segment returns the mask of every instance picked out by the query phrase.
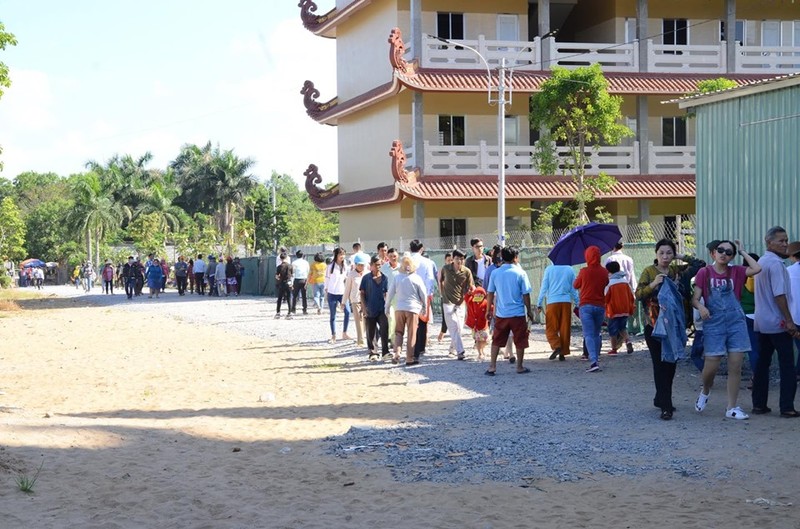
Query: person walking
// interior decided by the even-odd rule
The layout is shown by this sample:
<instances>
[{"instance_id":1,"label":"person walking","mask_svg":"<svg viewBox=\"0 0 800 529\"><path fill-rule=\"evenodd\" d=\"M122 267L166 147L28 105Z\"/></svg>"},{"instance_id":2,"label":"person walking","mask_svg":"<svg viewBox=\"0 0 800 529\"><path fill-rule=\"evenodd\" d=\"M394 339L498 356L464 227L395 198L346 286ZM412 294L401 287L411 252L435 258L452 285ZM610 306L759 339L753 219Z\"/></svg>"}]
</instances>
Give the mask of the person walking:
<instances>
[{"instance_id":1,"label":"person walking","mask_svg":"<svg viewBox=\"0 0 800 529\"><path fill-rule=\"evenodd\" d=\"M793 322L800 322L800 241L795 241L788 245L787 253L792 263L787 269L792 295L791 303L789 307ZM798 354L796 368L796 376L799 383L800 381L800 354ZM793 337L796 350L800 353L800 337Z\"/></svg>"},{"instance_id":2,"label":"person walking","mask_svg":"<svg viewBox=\"0 0 800 529\"><path fill-rule=\"evenodd\" d=\"M110 260L107 259L101 272L101 276L103 281L103 290L105 294L109 295L113 295L115 271L114 267Z\"/></svg>"},{"instance_id":3,"label":"person walking","mask_svg":"<svg viewBox=\"0 0 800 529\"><path fill-rule=\"evenodd\" d=\"M350 304L350 310L356 329L356 334L357 346L364 346L363 335L363 309L359 292L362 279L369 271L367 267L370 258L365 253L357 253L353 259L353 268L347 271L345 283L345 292L343 296L344 302Z\"/></svg>"},{"instance_id":4,"label":"person walking","mask_svg":"<svg viewBox=\"0 0 800 529\"><path fill-rule=\"evenodd\" d=\"M618 354L618 350L624 342L628 354L632 354L634 350L627 329L628 320L635 310L635 299L625 272L621 270L619 262L615 261L608 261L605 266L609 276L609 282L605 289L605 305L611 349L607 355L614 356Z\"/></svg>"},{"instance_id":5,"label":"person walking","mask_svg":"<svg viewBox=\"0 0 800 529\"><path fill-rule=\"evenodd\" d=\"M136 274L133 256L128 256L127 262L122 266L122 276L125 292L128 299L132 299L135 290L136 280Z\"/></svg>"},{"instance_id":6,"label":"person walking","mask_svg":"<svg viewBox=\"0 0 800 529\"><path fill-rule=\"evenodd\" d=\"M422 278L418 275L415 260L409 256L405 256L402 260L399 273L391 284L388 291L385 312L388 312L393 300L397 298L395 314L396 325L393 343L394 353L392 363L399 364L399 353L402 347L404 335L407 335L406 355L405 366L412 366L420 363L415 351L415 343L418 338L417 327L420 315L428 312L427 302L428 298L426 288Z\"/></svg>"},{"instance_id":7,"label":"person walking","mask_svg":"<svg viewBox=\"0 0 800 529\"><path fill-rule=\"evenodd\" d=\"M203 254L198 254L195 262L194 263L194 280L196 291L198 295L205 295L205 281L204 279L207 267L206 263L203 259Z\"/></svg>"},{"instance_id":8,"label":"person walking","mask_svg":"<svg viewBox=\"0 0 800 529\"><path fill-rule=\"evenodd\" d=\"M579 291L579 316L581 321L585 343L589 356L590 366L586 371L592 373L601 371L599 364L599 357L602 344L601 329L605 314L605 288L609 281L608 272L600 263L601 252L598 246L589 246L584 253L587 265L579 271L577 278L573 283L573 287Z\"/></svg>"},{"instance_id":9,"label":"person walking","mask_svg":"<svg viewBox=\"0 0 800 529\"><path fill-rule=\"evenodd\" d=\"M490 365L485 374L489 376L495 376L497 359L500 349L505 347L511 333L513 340L516 347L516 372L520 374L529 373L530 369L524 366L524 353L529 344L529 331L528 322L532 323L534 319L530 301L531 286L527 275L519 264L519 250L513 246L502 248L503 265L492 272L487 291L487 320L491 317L491 308L494 304L494 316L495 320L491 348Z\"/></svg>"},{"instance_id":10,"label":"person walking","mask_svg":"<svg viewBox=\"0 0 800 529\"><path fill-rule=\"evenodd\" d=\"M682 285L696 274L697 270L706 264L702 261L688 256L677 255L675 243L667 239L662 239L655 244L656 263L646 267L639 278L635 297L642 304L647 320L644 331L645 339L651 357L656 393L652 404L661 410L660 419L671 420L675 410L672 399L672 389L677 363L684 353L677 336L683 336L682 344L686 342L686 307L684 303L685 294ZM658 322L667 327L663 330L675 339L662 339L654 335L654 328ZM672 318L661 318L663 303ZM668 290L662 303L661 293L664 288ZM683 265L675 262L676 258L688 262Z\"/></svg>"},{"instance_id":11,"label":"person walking","mask_svg":"<svg viewBox=\"0 0 800 529\"><path fill-rule=\"evenodd\" d=\"M332 344L336 342L335 323L337 306L341 304L344 316L342 340L349 340L350 338L347 334L350 316L350 311L349 304L342 300L345 292L345 282L348 268L345 262L345 252L343 248L337 247L334 251L332 262L326 269L325 288L330 315L330 324L331 336L328 342Z\"/></svg>"},{"instance_id":12,"label":"person walking","mask_svg":"<svg viewBox=\"0 0 800 529\"><path fill-rule=\"evenodd\" d=\"M146 271L147 284L150 292L148 298L152 298L155 293L157 299L160 293L163 276L163 271L160 263L158 259L154 258Z\"/></svg>"},{"instance_id":13,"label":"person walking","mask_svg":"<svg viewBox=\"0 0 800 529\"><path fill-rule=\"evenodd\" d=\"M188 290L189 294L194 293L195 289L194 261L191 257L188 261L187 273L188 283Z\"/></svg>"},{"instance_id":14,"label":"person walking","mask_svg":"<svg viewBox=\"0 0 800 529\"><path fill-rule=\"evenodd\" d=\"M462 335L466 312L464 301L465 295L475 287L471 271L464 265L465 259L465 254L456 248L452 253L453 259L452 263L443 267L441 277L440 290L442 299L443 317L446 323L451 342L450 348L456 352L456 358L462 361L466 359Z\"/></svg>"},{"instance_id":15,"label":"person walking","mask_svg":"<svg viewBox=\"0 0 800 529\"><path fill-rule=\"evenodd\" d=\"M84 289L86 293L90 292L92 287L95 280L95 271L93 266L91 262L87 261L83 267L82 272L84 283Z\"/></svg>"},{"instance_id":16,"label":"person walking","mask_svg":"<svg viewBox=\"0 0 800 529\"><path fill-rule=\"evenodd\" d=\"M392 247L387 250L387 261L381 267L381 273L387 278L387 292L400 272L399 256L396 248ZM395 317L396 303L387 302L388 335L391 343L394 338L396 322Z\"/></svg>"},{"instance_id":17,"label":"person walking","mask_svg":"<svg viewBox=\"0 0 800 529\"><path fill-rule=\"evenodd\" d=\"M34 283L38 291L43 288L44 274L44 270L40 267L36 267L33 271L33 277ZM112 283L111 289L112 289L111 293L113 294L113 285ZM112 282L113 283L113 279Z\"/></svg>"},{"instance_id":18,"label":"person walking","mask_svg":"<svg viewBox=\"0 0 800 529\"><path fill-rule=\"evenodd\" d=\"M606 260L605 264L612 262L616 262L620 265L620 269L625 275L626 281L629 285L632 292L635 292L638 285L634 268L634 260L623 252L623 244L620 240L614 247L614 249Z\"/></svg>"},{"instance_id":19,"label":"person walking","mask_svg":"<svg viewBox=\"0 0 800 529\"><path fill-rule=\"evenodd\" d=\"M417 323L417 334L415 342L415 349L414 354L417 359L425 353L428 335L428 323L431 318L432 314L431 304L438 280L438 271L434 262L423 255L424 247L423 243L416 239L410 242L409 248L411 252L411 257L414 262L417 275L421 278L426 288L427 300L425 306L427 310L419 315Z\"/></svg>"},{"instance_id":20,"label":"person walking","mask_svg":"<svg viewBox=\"0 0 800 529\"><path fill-rule=\"evenodd\" d=\"M280 254L281 262L277 269L275 274L277 295L278 297L277 302L275 319L280 318L282 302L285 298L287 311L286 319L291 319L291 299L292 269L287 254Z\"/></svg>"},{"instance_id":21,"label":"person walking","mask_svg":"<svg viewBox=\"0 0 800 529\"><path fill-rule=\"evenodd\" d=\"M325 260L322 252L319 252L314 255L314 261L310 266L308 282L312 288L312 295L317 311L318 315L322 313L323 304L325 297L325 271L326 269Z\"/></svg>"},{"instance_id":22,"label":"person walking","mask_svg":"<svg viewBox=\"0 0 800 529\"><path fill-rule=\"evenodd\" d=\"M444 336L447 331L447 325L446 320L444 317L443 300L440 296L440 311L442 315L441 327L437 339L438 343L442 341ZM451 264L453 260L452 252L447 252L444 257L444 266ZM438 281L441 286L442 278L442 268L439 271ZM450 354L455 356L455 351L451 349Z\"/></svg>"},{"instance_id":23,"label":"person walking","mask_svg":"<svg viewBox=\"0 0 800 529\"><path fill-rule=\"evenodd\" d=\"M215 266L215 271L214 275L215 279L215 289L217 297L228 296L227 285L226 268L227 264L225 259L221 254Z\"/></svg>"},{"instance_id":24,"label":"person walking","mask_svg":"<svg viewBox=\"0 0 800 529\"><path fill-rule=\"evenodd\" d=\"M236 285L235 292L236 296L239 296L241 292L243 278L245 274L245 267L241 262L239 257L235 257L233 262L235 269L235 273L234 277L236 281Z\"/></svg>"},{"instance_id":25,"label":"person walking","mask_svg":"<svg viewBox=\"0 0 800 529\"><path fill-rule=\"evenodd\" d=\"M232 293L237 296L237 268L232 257L229 256L226 258L224 270L226 296L228 296Z\"/></svg>"},{"instance_id":26,"label":"person walking","mask_svg":"<svg viewBox=\"0 0 800 529\"><path fill-rule=\"evenodd\" d=\"M738 397L744 353L751 349L747 329L746 318L739 301L747 277L756 276L761 270L760 265L745 252L740 241L720 240L714 252L714 264L700 269L696 275L693 299L693 305L703 321L703 349L704 365L702 373L703 387L696 401L695 408L699 413L704 410L708 402L711 388L723 357L727 354L727 407L724 417L739 420L749 419L748 415L736 404ZM731 265L731 261L738 251L748 266Z\"/></svg>"},{"instance_id":27,"label":"person walking","mask_svg":"<svg viewBox=\"0 0 800 529\"><path fill-rule=\"evenodd\" d=\"M794 407L797 386L792 339L800 337L797 325L793 319L790 308L793 301L793 296L789 274L783 263L788 254L788 236L786 230L778 225L768 230L765 236L766 251L758 262L762 270L755 280L755 319L754 326L759 342L759 355L753 379L752 400L752 414L765 414L772 411L768 406L769 370L772 361L773 353L777 352L780 376L780 393L779 400L780 416L786 418L798 418L800 414Z\"/></svg>"},{"instance_id":28,"label":"person walking","mask_svg":"<svg viewBox=\"0 0 800 529\"><path fill-rule=\"evenodd\" d=\"M146 269L141 261L139 257L137 257L134 263L135 285L134 292L136 296L141 296L143 289L146 277Z\"/></svg>"},{"instance_id":29,"label":"person walking","mask_svg":"<svg viewBox=\"0 0 800 529\"><path fill-rule=\"evenodd\" d=\"M573 302L576 306L579 302L578 292L573 286L576 276L572 266L551 264L545 269L537 302L537 312L541 313L543 309L543 302L545 307L545 334L551 349L550 360L557 358L560 362L565 360L565 356L570 355L570 349L572 310Z\"/></svg>"},{"instance_id":30,"label":"person walking","mask_svg":"<svg viewBox=\"0 0 800 529\"><path fill-rule=\"evenodd\" d=\"M310 266L301 250L297 250L295 254L295 259L292 263L293 282L292 289L292 314L296 314L297 302L299 296L302 300L302 314L307 315L307 295L306 288L310 271Z\"/></svg>"},{"instance_id":31,"label":"person walking","mask_svg":"<svg viewBox=\"0 0 800 529\"><path fill-rule=\"evenodd\" d=\"M465 265L472 275L475 287L481 287L485 286L483 281L487 269L492 263L490 257L484 254L484 242L479 238L474 238L469 242L473 253L466 258Z\"/></svg>"},{"instance_id":32,"label":"person walking","mask_svg":"<svg viewBox=\"0 0 800 529\"><path fill-rule=\"evenodd\" d=\"M374 362L378 360L376 339L379 335L381 351L381 359L385 361L391 359L388 344L388 323L386 313L386 298L388 291L388 280L381 272L381 257L377 255L370 258L370 273L362 278L359 290L364 317L368 355L368 360Z\"/></svg>"},{"instance_id":33,"label":"person walking","mask_svg":"<svg viewBox=\"0 0 800 529\"><path fill-rule=\"evenodd\" d=\"M182 254L178 259L174 266L176 284L179 296L184 296L186 291L189 272L189 265L185 262L185 258Z\"/></svg>"},{"instance_id":34,"label":"person walking","mask_svg":"<svg viewBox=\"0 0 800 529\"><path fill-rule=\"evenodd\" d=\"M163 275L162 277L161 290L160 288L161 294L165 292L166 285L170 274L170 268L167 262L166 258L160 261L161 266Z\"/></svg>"}]
</instances>

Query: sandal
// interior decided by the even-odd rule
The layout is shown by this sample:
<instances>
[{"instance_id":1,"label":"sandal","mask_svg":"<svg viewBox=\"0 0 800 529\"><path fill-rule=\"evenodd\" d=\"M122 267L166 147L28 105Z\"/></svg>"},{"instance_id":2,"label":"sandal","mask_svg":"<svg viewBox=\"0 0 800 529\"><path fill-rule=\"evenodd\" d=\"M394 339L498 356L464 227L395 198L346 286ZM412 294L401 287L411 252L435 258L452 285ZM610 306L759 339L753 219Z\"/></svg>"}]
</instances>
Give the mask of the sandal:
<instances>
[{"instance_id":1,"label":"sandal","mask_svg":"<svg viewBox=\"0 0 800 529\"><path fill-rule=\"evenodd\" d=\"M495 371L491 371L487 370L484 373L484 375L489 376L495 376Z\"/></svg>"},{"instance_id":2,"label":"sandal","mask_svg":"<svg viewBox=\"0 0 800 529\"><path fill-rule=\"evenodd\" d=\"M795 418L800 417L800 412L799 412L795 410L788 410L790 411L782 412L781 411L780 416L784 418Z\"/></svg>"}]
</instances>

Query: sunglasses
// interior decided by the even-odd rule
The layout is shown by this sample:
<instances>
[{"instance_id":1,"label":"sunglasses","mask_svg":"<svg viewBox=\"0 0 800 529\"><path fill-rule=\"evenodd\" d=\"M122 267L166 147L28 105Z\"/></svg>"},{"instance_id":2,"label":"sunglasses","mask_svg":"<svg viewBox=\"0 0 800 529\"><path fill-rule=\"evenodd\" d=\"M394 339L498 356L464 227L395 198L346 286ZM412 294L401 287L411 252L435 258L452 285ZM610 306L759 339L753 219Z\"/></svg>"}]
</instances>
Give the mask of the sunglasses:
<instances>
[{"instance_id":1,"label":"sunglasses","mask_svg":"<svg viewBox=\"0 0 800 529\"><path fill-rule=\"evenodd\" d=\"M720 254L724 254L728 256L732 256L736 253L733 251L735 250L720 247L716 248L716 252Z\"/></svg>"}]
</instances>

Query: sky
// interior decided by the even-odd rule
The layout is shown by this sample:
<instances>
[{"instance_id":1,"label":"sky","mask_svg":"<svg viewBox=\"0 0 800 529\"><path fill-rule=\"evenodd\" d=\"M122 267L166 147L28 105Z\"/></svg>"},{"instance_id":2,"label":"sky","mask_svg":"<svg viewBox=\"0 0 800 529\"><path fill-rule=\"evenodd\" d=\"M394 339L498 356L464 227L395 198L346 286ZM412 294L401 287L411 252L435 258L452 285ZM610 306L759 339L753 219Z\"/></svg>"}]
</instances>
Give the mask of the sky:
<instances>
[{"instance_id":1,"label":"sky","mask_svg":"<svg viewBox=\"0 0 800 529\"><path fill-rule=\"evenodd\" d=\"M84 171L87 160L105 162L114 154L140 156L149 151L154 157L149 167L165 168L183 145L213 143L256 161L252 173L263 181L274 171L292 176L303 186L303 172L311 162L317 165L325 183L337 181L336 128L316 123L306 115L300 90L305 80L313 80L323 102L335 97L335 41L313 35L302 26L297 0L140 0L131 3L118 0L0 0L0 20L19 43L0 52L0 60L9 67L12 85L0 100L0 159L6 166L0 176L11 179L23 171L54 172L65 176ZM319 2L319 14L331 9L335 2Z\"/></svg>"}]
</instances>

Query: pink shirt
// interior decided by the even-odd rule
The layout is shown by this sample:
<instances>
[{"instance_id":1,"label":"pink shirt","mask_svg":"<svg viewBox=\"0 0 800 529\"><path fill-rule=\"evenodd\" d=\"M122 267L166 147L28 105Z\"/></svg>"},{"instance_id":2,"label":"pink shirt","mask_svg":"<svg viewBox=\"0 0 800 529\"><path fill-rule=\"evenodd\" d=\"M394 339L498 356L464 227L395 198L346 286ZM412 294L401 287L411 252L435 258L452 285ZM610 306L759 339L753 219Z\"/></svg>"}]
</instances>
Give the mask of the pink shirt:
<instances>
[{"instance_id":1,"label":"pink shirt","mask_svg":"<svg viewBox=\"0 0 800 529\"><path fill-rule=\"evenodd\" d=\"M746 273L747 267L740 265L734 266L728 266L728 274L721 274L717 273L713 266L707 266L699 270L695 277L695 286L701 289L704 301L708 297L709 275L710 273L710 285L713 287L720 287L725 281L729 282L732 289L737 300L740 300L742 289L746 281Z\"/></svg>"}]
</instances>

